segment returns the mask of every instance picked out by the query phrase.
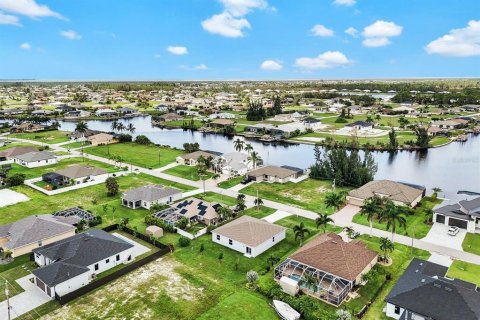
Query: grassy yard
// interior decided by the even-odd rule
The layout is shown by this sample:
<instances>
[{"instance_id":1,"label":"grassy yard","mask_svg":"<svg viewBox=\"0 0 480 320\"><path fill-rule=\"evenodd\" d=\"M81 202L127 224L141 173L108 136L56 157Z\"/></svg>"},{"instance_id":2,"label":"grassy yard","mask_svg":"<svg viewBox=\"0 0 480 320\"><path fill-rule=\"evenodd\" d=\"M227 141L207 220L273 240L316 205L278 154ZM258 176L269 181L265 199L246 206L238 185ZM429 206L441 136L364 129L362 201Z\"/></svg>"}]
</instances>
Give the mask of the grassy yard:
<instances>
[{"instance_id":1,"label":"grassy yard","mask_svg":"<svg viewBox=\"0 0 480 320\"><path fill-rule=\"evenodd\" d=\"M216 202L224 204L229 206L233 206L236 205L236 199L232 197L225 195L220 194L209 191L208 192L195 195L194 197L199 198L197 199L202 199L208 202Z\"/></svg>"},{"instance_id":2,"label":"grassy yard","mask_svg":"<svg viewBox=\"0 0 480 320\"><path fill-rule=\"evenodd\" d=\"M138 166L148 168L156 168L164 166L175 161L177 156L184 154L183 150L176 149L172 148L160 147L153 145L142 145L135 143L118 143L107 146L97 146L85 148L84 152L94 155L106 158L113 155L122 157L123 161Z\"/></svg>"},{"instance_id":3,"label":"grassy yard","mask_svg":"<svg viewBox=\"0 0 480 320\"><path fill-rule=\"evenodd\" d=\"M62 145L62 147L68 149L73 149L87 146L89 145L82 142L73 142L68 144Z\"/></svg>"},{"instance_id":4,"label":"grassy yard","mask_svg":"<svg viewBox=\"0 0 480 320\"><path fill-rule=\"evenodd\" d=\"M37 148L37 150L39 146L34 144L29 143L17 142L12 142L10 143L9 143L4 146L0 146L0 151L8 150L9 149L15 147L30 147Z\"/></svg>"},{"instance_id":5,"label":"grassy yard","mask_svg":"<svg viewBox=\"0 0 480 320\"><path fill-rule=\"evenodd\" d=\"M244 176L238 176L240 177L235 177L221 182L217 184L217 186L224 189L228 189L239 184L244 178Z\"/></svg>"},{"instance_id":6,"label":"grassy yard","mask_svg":"<svg viewBox=\"0 0 480 320\"><path fill-rule=\"evenodd\" d=\"M255 183L241 190L240 192L256 197L257 191L260 198L295 206L316 212L329 214L333 213L333 208L326 208L324 202L325 193L332 190L332 181L307 179L298 183L289 182L284 184L276 183L266 183L268 182ZM337 188L336 191L346 191L351 190L346 188Z\"/></svg>"},{"instance_id":7,"label":"grassy yard","mask_svg":"<svg viewBox=\"0 0 480 320\"><path fill-rule=\"evenodd\" d=\"M68 135L70 132L54 130L50 131L46 131L30 133L19 133L11 134L10 136L15 138L26 139L49 144L55 144L68 141L69 139Z\"/></svg>"},{"instance_id":8,"label":"grassy yard","mask_svg":"<svg viewBox=\"0 0 480 320\"><path fill-rule=\"evenodd\" d=\"M194 181L198 181L202 178L198 175L196 166L180 165L174 167L164 171L164 173L183 178L188 179ZM204 177L205 181L211 178L214 174L213 172L207 171L205 176Z\"/></svg>"},{"instance_id":9,"label":"grassy yard","mask_svg":"<svg viewBox=\"0 0 480 320\"><path fill-rule=\"evenodd\" d=\"M463 280L472 283L477 284L475 285L480 286L480 265L473 264L458 260L455 260L450 267L447 273L447 277Z\"/></svg>"},{"instance_id":10,"label":"grassy yard","mask_svg":"<svg viewBox=\"0 0 480 320\"><path fill-rule=\"evenodd\" d=\"M245 210L243 214L248 215L260 219L270 215L277 211L278 210L274 209L264 206L259 206L258 210L257 207L253 207Z\"/></svg>"},{"instance_id":11,"label":"grassy yard","mask_svg":"<svg viewBox=\"0 0 480 320\"><path fill-rule=\"evenodd\" d=\"M434 208L433 207L437 204L442 202L439 199L435 200L429 197L424 197L421 202L419 207L415 209L415 213L412 215L405 215L406 223L406 228L397 228L396 233L399 234L409 236L414 236L414 238L419 239L425 237L431 228L431 224L426 223L427 217L425 210ZM369 226L369 223L366 217L359 214L354 215L353 222L364 225ZM382 230L386 230L386 222L374 219L373 223L373 227Z\"/></svg>"},{"instance_id":12,"label":"grassy yard","mask_svg":"<svg viewBox=\"0 0 480 320\"><path fill-rule=\"evenodd\" d=\"M0 301L6 300L5 290L6 282L8 280L8 287L11 296L16 295L24 291L20 286L15 280L21 278L30 274L30 271L34 269L34 264L28 260L24 261L23 257L16 258L23 263L16 266L0 273ZM15 261L11 263L15 265ZM30 255L26 255L27 257Z\"/></svg>"},{"instance_id":13,"label":"grassy yard","mask_svg":"<svg viewBox=\"0 0 480 320\"><path fill-rule=\"evenodd\" d=\"M462 244L462 247L464 251L480 255L480 234L468 233L467 233L465 238Z\"/></svg>"}]
</instances>

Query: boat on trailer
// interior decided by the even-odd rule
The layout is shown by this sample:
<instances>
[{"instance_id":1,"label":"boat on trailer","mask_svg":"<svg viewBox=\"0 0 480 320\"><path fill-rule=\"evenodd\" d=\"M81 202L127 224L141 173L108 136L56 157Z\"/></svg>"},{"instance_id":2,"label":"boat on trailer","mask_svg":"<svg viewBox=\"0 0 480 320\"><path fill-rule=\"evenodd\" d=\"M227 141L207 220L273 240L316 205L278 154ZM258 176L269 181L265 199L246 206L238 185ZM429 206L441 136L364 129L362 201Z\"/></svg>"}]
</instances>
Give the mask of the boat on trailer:
<instances>
[{"instance_id":1,"label":"boat on trailer","mask_svg":"<svg viewBox=\"0 0 480 320\"><path fill-rule=\"evenodd\" d=\"M280 318L283 320L296 320L300 319L300 313L298 312L289 305L288 304L278 300L273 300L272 305L275 310Z\"/></svg>"}]
</instances>

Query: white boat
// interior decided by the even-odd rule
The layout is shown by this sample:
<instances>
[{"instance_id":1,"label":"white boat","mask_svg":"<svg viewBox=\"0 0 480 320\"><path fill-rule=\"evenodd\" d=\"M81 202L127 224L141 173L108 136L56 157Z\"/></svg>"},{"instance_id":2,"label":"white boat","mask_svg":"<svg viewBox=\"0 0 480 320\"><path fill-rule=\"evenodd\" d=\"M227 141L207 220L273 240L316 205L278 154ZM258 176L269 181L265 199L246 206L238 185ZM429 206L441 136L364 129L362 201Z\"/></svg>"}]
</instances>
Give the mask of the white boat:
<instances>
[{"instance_id":1,"label":"white boat","mask_svg":"<svg viewBox=\"0 0 480 320\"><path fill-rule=\"evenodd\" d=\"M273 300L273 307L276 311L279 316L282 320L296 320L300 319L300 314L289 305L281 301L277 300Z\"/></svg>"}]
</instances>

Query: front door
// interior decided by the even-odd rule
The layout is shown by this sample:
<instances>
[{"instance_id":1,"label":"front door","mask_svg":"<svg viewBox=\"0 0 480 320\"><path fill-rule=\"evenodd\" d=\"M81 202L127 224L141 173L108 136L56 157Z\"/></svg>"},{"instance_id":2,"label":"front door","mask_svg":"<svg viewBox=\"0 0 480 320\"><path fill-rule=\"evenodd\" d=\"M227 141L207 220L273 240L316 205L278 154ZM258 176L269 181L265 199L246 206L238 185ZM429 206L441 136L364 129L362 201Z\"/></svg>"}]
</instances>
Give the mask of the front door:
<instances>
[{"instance_id":1,"label":"front door","mask_svg":"<svg viewBox=\"0 0 480 320\"><path fill-rule=\"evenodd\" d=\"M246 252L247 254L251 254L251 248L250 247L246 247Z\"/></svg>"}]
</instances>

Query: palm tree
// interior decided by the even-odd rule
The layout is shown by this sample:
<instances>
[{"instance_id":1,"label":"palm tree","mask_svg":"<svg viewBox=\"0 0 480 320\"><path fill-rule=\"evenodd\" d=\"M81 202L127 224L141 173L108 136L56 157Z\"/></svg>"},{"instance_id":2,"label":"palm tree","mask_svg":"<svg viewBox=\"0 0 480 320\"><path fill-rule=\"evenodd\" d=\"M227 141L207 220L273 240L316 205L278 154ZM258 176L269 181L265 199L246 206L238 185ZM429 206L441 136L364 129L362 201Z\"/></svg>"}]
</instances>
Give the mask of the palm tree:
<instances>
[{"instance_id":1,"label":"palm tree","mask_svg":"<svg viewBox=\"0 0 480 320\"><path fill-rule=\"evenodd\" d=\"M325 199L324 202L327 208L332 207L336 211L343 205L344 201L344 195L340 193L334 192L330 192L325 195Z\"/></svg>"},{"instance_id":2,"label":"palm tree","mask_svg":"<svg viewBox=\"0 0 480 320\"><path fill-rule=\"evenodd\" d=\"M244 150L249 154L252 153L250 152L254 150L253 149L252 145L247 143L245 146Z\"/></svg>"},{"instance_id":3,"label":"palm tree","mask_svg":"<svg viewBox=\"0 0 480 320\"><path fill-rule=\"evenodd\" d=\"M295 225L293 228L293 229L295 236L295 240L300 239L300 246L301 246L306 234L310 234L310 230L309 229L305 227L303 222L302 221L299 225Z\"/></svg>"},{"instance_id":4,"label":"palm tree","mask_svg":"<svg viewBox=\"0 0 480 320\"><path fill-rule=\"evenodd\" d=\"M114 120L116 121L114 121L111 123L111 127L112 131L113 131L115 132L118 128L118 121Z\"/></svg>"},{"instance_id":5,"label":"palm tree","mask_svg":"<svg viewBox=\"0 0 480 320\"><path fill-rule=\"evenodd\" d=\"M134 133L136 129L135 126L131 123L130 122L126 128L126 130L130 132L131 134L135 134Z\"/></svg>"},{"instance_id":6,"label":"palm tree","mask_svg":"<svg viewBox=\"0 0 480 320\"><path fill-rule=\"evenodd\" d=\"M305 273L302 277L298 284L300 285L298 286L302 286L314 292L314 293L318 291L318 278L308 273Z\"/></svg>"},{"instance_id":7,"label":"palm tree","mask_svg":"<svg viewBox=\"0 0 480 320\"><path fill-rule=\"evenodd\" d=\"M246 207L245 202L245 198L246 198L244 194L238 194L237 199L237 203L236 207L238 211L242 211L245 210Z\"/></svg>"},{"instance_id":8,"label":"palm tree","mask_svg":"<svg viewBox=\"0 0 480 320\"><path fill-rule=\"evenodd\" d=\"M277 257L273 255L270 255L267 259L267 263L273 267L274 265L280 261L280 258Z\"/></svg>"},{"instance_id":9,"label":"palm tree","mask_svg":"<svg viewBox=\"0 0 480 320\"><path fill-rule=\"evenodd\" d=\"M204 164L200 164L196 166L197 170L197 175L199 176L203 183L203 191L205 194L205 179L207 172L207 168Z\"/></svg>"},{"instance_id":10,"label":"palm tree","mask_svg":"<svg viewBox=\"0 0 480 320\"><path fill-rule=\"evenodd\" d=\"M88 126L86 122L82 121L80 121L76 126L75 131L79 132L81 135L82 140L84 140L85 136L84 136L86 131L88 130ZM84 143L84 141L81 142Z\"/></svg>"},{"instance_id":11,"label":"palm tree","mask_svg":"<svg viewBox=\"0 0 480 320\"><path fill-rule=\"evenodd\" d=\"M218 212L222 218L222 220L226 220L231 217L232 213L230 209L222 206L223 207L218 208Z\"/></svg>"},{"instance_id":12,"label":"palm tree","mask_svg":"<svg viewBox=\"0 0 480 320\"><path fill-rule=\"evenodd\" d=\"M347 226L343 228L343 231L345 231L348 237L351 238L355 231L353 228L354 227L348 226Z\"/></svg>"},{"instance_id":13,"label":"palm tree","mask_svg":"<svg viewBox=\"0 0 480 320\"><path fill-rule=\"evenodd\" d=\"M262 199L257 197L257 198L254 199L254 203L256 206L257 207L257 211L258 211L260 206L263 205L263 201Z\"/></svg>"},{"instance_id":14,"label":"palm tree","mask_svg":"<svg viewBox=\"0 0 480 320\"><path fill-rule=\"evenodd\" d=\"M433 187L435 188L432 188L433 193L432 195L432 199L436 200L438 196L438 193L443 191L442 189L438 187Z\"/></svg>"},{"instance_id":15,"label":"palm tree","mask_svg":"<svg viewBox=\"0 0 480 320\"><path fill-rule=\"evenodd\" d=\"M248 158L249 162L250 160L253 164L253 168L255 169L258 163L259 164L261 162L261 158L258 154L258 153L254 151L253 150Z\"/></svg>"},{"instance_id":16,"label":"palm tree","mask_svg":"<svg viewBox=\"0 0 480 320\"><path fill-rule=\"evenodd\" d=\"M383 258L384 258L387 263L389 259L389 253L393 252L394 250L394 243L387 238L385 237L384 237L380 239L380 249L382 250L383 254Z\"/></svg>"},{"instance_id":17,"label":"palm tree","mask_svg":"<svg viewBox=\"0 0 480 320\"><path fill-rule=\"evenodd\" d=\"M117 124L117 129L119 132L123 132L126 128L124 124L120 122L120 123Z\"/></svg>"},{"instance_id":18,"label":"palm tree","mask_svg":"<svg viewBox=\"0 0 480 320\"><path fill-rule=\"evenodd\" d=\"M386 220L387 224L385 229L390 230L391 227L392 236L391 241L393 242L395 232L398 227L406 227L406 220L401 209L397 206L390 200L388 200L384 208L384 212L382 214L381 219Z\"/></svg>"},{"instance_id":19,"label":"palm tree","mask_svg":"<svg viewBox=\"0 0 480 320\"><path fill-rule=\"evenodd\" d=\"M326 214L319 214L319 216L315 221L317 228L320 226L324 226L323 227L324 232L326 232L327 224L331 222L332 223L334 222L332 218L331 218Z\"/></svg>"},{"instance_id":20,"label":"palm tree","mask_svg":"<svg viewBox=\"0 0 480 320\"><path fill-rule=\"evenodd\" d=\"M244 140L243 142L240 138L236 138L238 139L234 140L234 147L237 152L239 152L243 150L244 146Z\"/></svg>"},{"instance_id":21,"label":"palm tree","mask_svg":"<svg viewBox=\"0 0 480 320\"><path fill-rule=\"evenodd\" d=\"M375 217L379 218L380 216L380 207L383 201L383 199L376 195L372 197L367 199L366 199L361 207L360 214L366 216L369 222L370 226L370 237L372 237L373 227L373 220Z\"/></svg>"}]
</instances>

